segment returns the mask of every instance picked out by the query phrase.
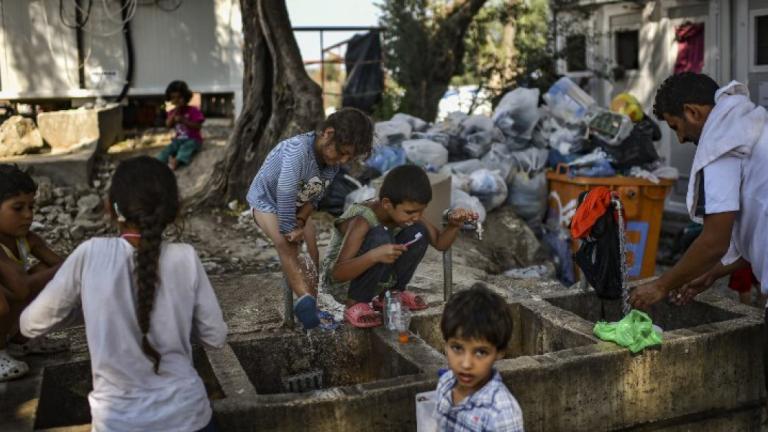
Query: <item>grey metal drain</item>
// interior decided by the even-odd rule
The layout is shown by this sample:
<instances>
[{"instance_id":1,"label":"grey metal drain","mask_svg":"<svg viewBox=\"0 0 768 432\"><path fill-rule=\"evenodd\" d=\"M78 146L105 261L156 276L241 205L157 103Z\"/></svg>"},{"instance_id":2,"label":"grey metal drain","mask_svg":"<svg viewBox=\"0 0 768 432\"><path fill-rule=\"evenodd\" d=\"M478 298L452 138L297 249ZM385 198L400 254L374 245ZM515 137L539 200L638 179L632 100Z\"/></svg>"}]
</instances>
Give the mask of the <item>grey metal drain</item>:
<instances>
[{"instance_id":1,"label":"grey metal drain","mask_svg":"<svg viewBox=\"0 0 768 432\"><path fill-rule=\"evenodd\" d=\"M283 377L282 380L283 387L286 392L294 393L298 393L316 390L323 388L323 370L315 370L299 374Z\"/></svg>"}]
</instances>

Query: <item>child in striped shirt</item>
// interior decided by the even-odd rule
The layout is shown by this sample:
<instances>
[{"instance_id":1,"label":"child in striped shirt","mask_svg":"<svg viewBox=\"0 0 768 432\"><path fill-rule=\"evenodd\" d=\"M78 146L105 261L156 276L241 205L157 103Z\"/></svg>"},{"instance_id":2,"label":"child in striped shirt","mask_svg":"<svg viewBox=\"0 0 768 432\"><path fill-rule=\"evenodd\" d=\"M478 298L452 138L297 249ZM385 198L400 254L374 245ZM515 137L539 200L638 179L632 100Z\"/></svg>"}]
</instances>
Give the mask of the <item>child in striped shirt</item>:
<instances>
[{"instance_id":1,"label":"child in striped shirt","mask_svg":"<svg viewBox=\"0 0 768 432\"><path fill-rule=\"evenodd\" d=\"M301 241L306 240L309 253L316 268L319 260L314 228L310 217L342 164L349 162L352 158L366 155L371 151L374 129L373 124L369 117L361 111L353 108L344 108L334 113L324 121L318 131L305 133L282 141L270 152L251 184L247 196L256 223L274 244L279 256L283 272L297 299L294 304L294 313L306 328L313 328L321 324L317 315L316 296L316 280L305 280L298 257Z\"/></svg>"}]
</instances>

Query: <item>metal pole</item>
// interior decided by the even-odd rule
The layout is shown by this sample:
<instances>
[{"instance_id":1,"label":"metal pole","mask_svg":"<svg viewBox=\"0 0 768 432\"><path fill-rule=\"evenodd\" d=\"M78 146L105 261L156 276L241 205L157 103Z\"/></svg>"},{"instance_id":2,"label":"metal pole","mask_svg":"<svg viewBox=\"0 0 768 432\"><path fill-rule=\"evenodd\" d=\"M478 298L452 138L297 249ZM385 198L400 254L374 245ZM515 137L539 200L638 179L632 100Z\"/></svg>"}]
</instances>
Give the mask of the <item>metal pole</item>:
<instances>
[{"instance_id":1,"label":"metal pole","mask_svg":"<svg viewBox=\"0 0 768 432\"><path fill-rule=\"evenodd\" d=\"M293 303L293 294L287 279L283 276L282 287L283 285L284 307L284 326L287 328L294 328Z\"/></svg>"},{"instance_id":2,"label":"metal pole","mask_svg":"<svg viewBox=\"0 0 768 432\"><path fill-rule=\"evenodd\" d=\"M452 247L443 252L443 259L444 281L444 301L448 301L452 294L452 288L453 284L452 279Z\"/></svg>"},{"instance_id":3,"label":"metal pole","mask_svg":"<svg viewBox=\"0 0 768 432\"><path fill-rule=\"evenodd\" d=\"M325 109L325 94L324 85L325 81L324 70L325 69L324 64L324 34L322 30L320 32L320 37L321 59L321 81L322 101L323 109Z\"/></svg>"}]
</instances>

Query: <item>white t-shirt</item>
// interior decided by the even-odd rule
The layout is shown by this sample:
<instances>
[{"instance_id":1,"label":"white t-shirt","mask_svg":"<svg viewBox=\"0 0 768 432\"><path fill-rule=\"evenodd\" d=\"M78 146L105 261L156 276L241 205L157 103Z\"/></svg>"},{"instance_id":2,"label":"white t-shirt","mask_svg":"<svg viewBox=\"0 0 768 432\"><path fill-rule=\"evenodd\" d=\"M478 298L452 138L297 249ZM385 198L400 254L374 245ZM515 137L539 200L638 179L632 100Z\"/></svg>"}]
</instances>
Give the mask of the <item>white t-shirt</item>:
<instances>
[{"instance_id":1,"label":"white t-shirt","mask_svg":"<svg viewBox=\"0 0 768 432\"><path fill-rule=\"evenodd\" d=\"M225 343L227 328L213 290L194 249L189 244L163 243L159 260L158 284L150 320L149 341L160 355L159 374L154 373L152 361L141 351L141 335L136 314L136 288L132 282L134 263L134 247L122 238L95 238L85 242L75 249L40 295L25 309L20 320L21 331L25 336L34 337L48 332L82 306L91 361L94 390L89 395L93 431L194 431L205 427L213 414L202 381L193 367L191 341L193 334L204 344L220 348Z\"/></svg>"},{"instance_id":2,"label":"white t-shirt","mask_svg":"<svg viewBox=\"0 0 768 432\"><path fill-rule=\"evenodd\" d=\"M746 158L727 155L716 160L704 167L704 177L705 213L710 214L734 211L738 213L733 229L729 251L722 259L724 265L731 264L741 257L751 263L753 273L760 282L763 293L768 294L768 221L768 167L768 126L752 150L752 154Z\"/></svg>"}]
</instances>

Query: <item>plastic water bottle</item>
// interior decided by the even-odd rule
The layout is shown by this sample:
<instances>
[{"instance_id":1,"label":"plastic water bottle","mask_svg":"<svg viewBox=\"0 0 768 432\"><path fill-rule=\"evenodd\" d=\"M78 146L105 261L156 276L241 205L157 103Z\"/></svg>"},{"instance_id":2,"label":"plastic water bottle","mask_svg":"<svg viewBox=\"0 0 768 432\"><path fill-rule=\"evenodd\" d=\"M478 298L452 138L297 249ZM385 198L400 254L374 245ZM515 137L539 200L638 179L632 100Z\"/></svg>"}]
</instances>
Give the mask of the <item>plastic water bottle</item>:
<instances>
[{"instance_id":1,"label":"plastic water bottle","mask_svg":"<svg viewBox=\"0 0 768 432\"><path fill-rule=\"evenodd\" d=\"M398 328L398 322L401 322L402 305L400 297L398 293L392 293L388 291L385 295L386 299L386 321L387 329L391 331L396 331Z\"/></svg>"}]
</instances>

